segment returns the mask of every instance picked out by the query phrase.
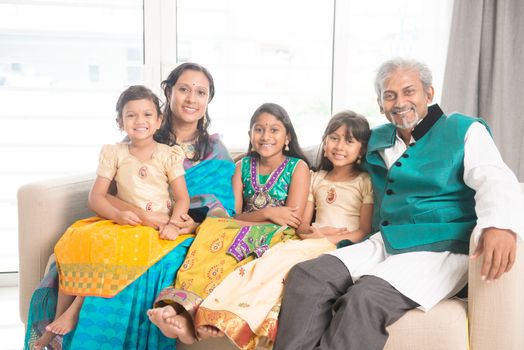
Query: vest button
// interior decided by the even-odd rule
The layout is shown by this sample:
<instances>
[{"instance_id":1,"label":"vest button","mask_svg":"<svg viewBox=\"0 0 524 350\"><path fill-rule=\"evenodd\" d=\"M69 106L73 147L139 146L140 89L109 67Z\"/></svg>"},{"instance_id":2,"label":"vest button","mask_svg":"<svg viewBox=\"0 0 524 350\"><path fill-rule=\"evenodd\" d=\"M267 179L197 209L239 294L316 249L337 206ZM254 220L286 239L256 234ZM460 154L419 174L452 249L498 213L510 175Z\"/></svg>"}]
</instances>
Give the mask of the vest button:
<instances>
[{"instance_id":1,"label":"vest button","mask_svg":"<svg viewBox=\"0 0 524 350\"><path fill-rule=\"evenodd\" d=\"M387 195L391 195L395 193L394 192L392 189L388 189L386 192Z\"/></svg>"},{"instance_id":2,"label":"vest button","mask_svg":"<svg viewBox=\"0 0 524 350\"><path fill-rule=\"evenodd\" d=\"M395 166L400 167L402 166L402 163L397 161L396 163L395 161Z\"/></svg>"},{"instance_id":3,"label":"vest button","mask_svg":"<svg viewBox=\"0 0 524 350\"><path fill-rule=\"evenodd\" d=\"M393 179L389 179L387 180L389 183L393 183L395 181Z\"/></svg>"},{"instance_id":4,"label":"vest button","mask_svg":"<svg viewBox=\"0 0 524 350\"><path fill-rule=\"evenodd\" d=\"M382 226L388 226L389 225L389 221L385 220L386 221L382 221L381 225L382 223Z\"/></svg>"},{"instance_id":5,"label":"vest button","mask_svg":"<svg viewBox=\"0 0 524 350\"><path fill-rule=\"evenodd\" d=\"M402 155L403 158L408 158L409 156L409 155L405 153L403 154Z\"/></svg>"}]
</instances>

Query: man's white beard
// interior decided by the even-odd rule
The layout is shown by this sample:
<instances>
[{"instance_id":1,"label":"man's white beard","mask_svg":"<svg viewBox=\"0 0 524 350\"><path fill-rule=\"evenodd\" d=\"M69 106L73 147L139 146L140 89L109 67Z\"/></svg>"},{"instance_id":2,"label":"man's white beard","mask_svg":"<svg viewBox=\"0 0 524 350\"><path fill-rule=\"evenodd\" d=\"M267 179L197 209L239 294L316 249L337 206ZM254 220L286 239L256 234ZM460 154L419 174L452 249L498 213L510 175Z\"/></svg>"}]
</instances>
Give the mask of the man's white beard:
<instances>
[{"instance_id":1,"label":"man's white beard","mask_svg":"<svg viewBox=\"0 0 524 350\"><path fill-rule=\"evenodd\" d=\"M420 118L414 106L409 109L415 115L413 119L404 116L399 116L398 114L392 113L392 122L398 129L407 130L413 129L418 123L420 119Z\"/></svg>"}]
</instances>

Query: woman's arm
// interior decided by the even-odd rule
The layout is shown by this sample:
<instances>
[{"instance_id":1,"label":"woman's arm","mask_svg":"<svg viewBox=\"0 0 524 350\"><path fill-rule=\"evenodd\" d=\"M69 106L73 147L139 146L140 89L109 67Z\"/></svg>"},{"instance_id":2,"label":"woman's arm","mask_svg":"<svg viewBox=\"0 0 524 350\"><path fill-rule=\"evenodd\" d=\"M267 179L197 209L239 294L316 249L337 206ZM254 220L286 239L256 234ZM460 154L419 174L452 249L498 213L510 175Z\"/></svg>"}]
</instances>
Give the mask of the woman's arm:
<instances>
[{"instance_id":1,"label":"woman's arm","mask_svg":"<svg viewBox=\"0 0 524 350\"><path fill-rule=\"evenodd\" d=\"M309 168L305 162L299 161L296 166L292 176L285 207L269 207L252 212L238 214L235 218L244 221L260 223L271 222L283 226L288 226L298 228L303 219L303 216L307 200L310 177Z\"/></svg>"},{"instance_id":2,"label":"woman's arm","mask_svg":"<svg viewBox=\"0 0 524 350\"><path fill-rule=\"evenodd\" d=\"M91 209L97 213L97 215L115 222L122 225L136 225L141 224L142 220L133 212L129 210L121 210L110 203L108 199L108 193L111 183L109 179L99 176L98 175L88 196L88 204Z\"/></svg>"}]
</instances>

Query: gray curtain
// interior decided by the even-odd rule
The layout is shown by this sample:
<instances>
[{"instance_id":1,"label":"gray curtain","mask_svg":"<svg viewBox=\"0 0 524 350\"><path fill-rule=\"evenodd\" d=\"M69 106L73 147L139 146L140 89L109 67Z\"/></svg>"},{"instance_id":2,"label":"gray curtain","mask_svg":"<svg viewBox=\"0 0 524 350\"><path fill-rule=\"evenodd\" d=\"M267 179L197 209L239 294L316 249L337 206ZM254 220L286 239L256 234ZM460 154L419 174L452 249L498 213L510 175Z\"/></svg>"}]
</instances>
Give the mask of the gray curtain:
<instances>
[{"instance_id":1,"label":"gray curtain","mask_svg":"<svg viewBox=\"0 0 524 350\"><path fill-rule=\"evenodd\" d=\"M491 127L494 139L506 163L516 174L520 182L524 182L524 0L455 0L450 35L450 40L443 86L441 106L446 113L455 111L484 118Z\"/></svg>"}]
</instances>

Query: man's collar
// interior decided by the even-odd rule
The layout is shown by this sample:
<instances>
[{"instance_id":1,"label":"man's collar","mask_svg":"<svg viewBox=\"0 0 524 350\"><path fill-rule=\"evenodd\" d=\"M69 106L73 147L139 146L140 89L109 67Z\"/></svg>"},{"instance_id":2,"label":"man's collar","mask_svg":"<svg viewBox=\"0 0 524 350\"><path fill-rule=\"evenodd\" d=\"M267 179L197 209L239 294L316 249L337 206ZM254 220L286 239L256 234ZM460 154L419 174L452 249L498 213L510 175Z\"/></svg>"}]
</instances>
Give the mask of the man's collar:
<instances>
[{"instance_id":1,"label":"man's collar","mask_svg":"<svg viewBox=\"0 0 524 350\"><path fill-rule=\"evenodd\" d=\"M438 105L439 104L435 104L428 107L428 113L418 124L412 131L412 137L417 141L426 134L437 121L444 113L443 112Z\"/></svg>"}]
</instances>

